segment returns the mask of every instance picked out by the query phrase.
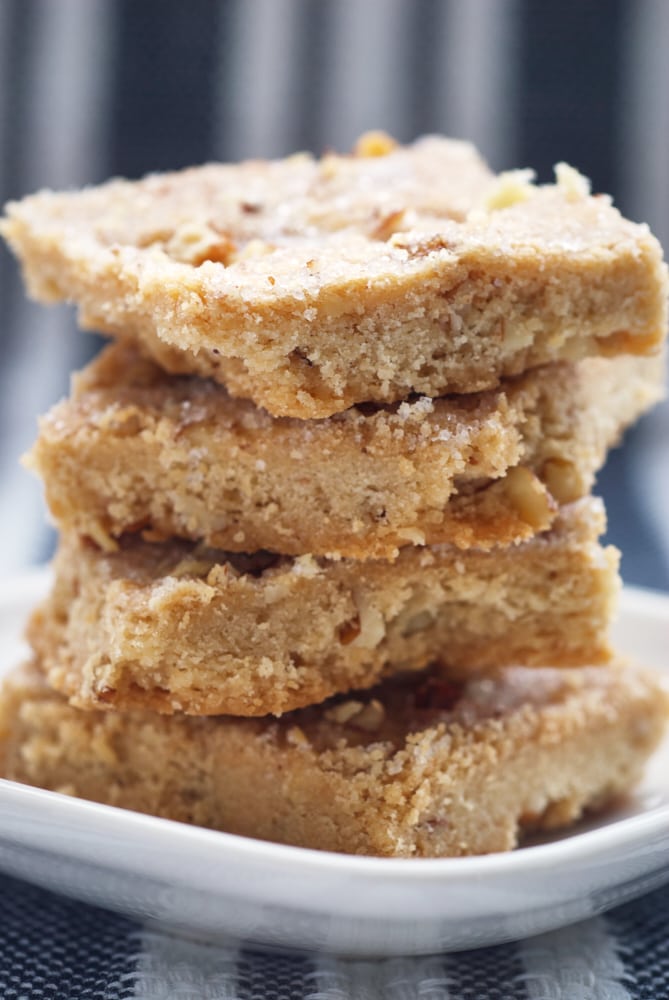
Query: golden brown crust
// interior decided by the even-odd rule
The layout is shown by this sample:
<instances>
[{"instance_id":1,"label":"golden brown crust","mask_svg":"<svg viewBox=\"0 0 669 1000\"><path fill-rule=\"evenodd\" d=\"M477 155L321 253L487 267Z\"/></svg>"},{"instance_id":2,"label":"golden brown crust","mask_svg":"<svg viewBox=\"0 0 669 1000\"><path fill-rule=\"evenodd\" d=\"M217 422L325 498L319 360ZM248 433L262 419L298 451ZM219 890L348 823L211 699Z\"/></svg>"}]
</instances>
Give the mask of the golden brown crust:
<instances>
[{"instance_id":1,"label":"golden brown crust","mask_svg":"<svg viewBox=\"0 0 669 1000\"><path fill-rule=\"evenodd\" d=\"M117 181L75 194L42 193L9 206L2 231L23 264L29 291L43 301L69 300L78 303L82 324L135 340L168 370L210 376L277 415L322 418L362 401L394 402L413 392L431 396L493 388L501 378L547 362L605 353L647 354L655 351L666 333L666 273L659 245L645 227L626 222L604 197L593 198L563 171L555 186L503 185L501 190L470 146L432 137L381 157L294 157L282 162L203 167L133 183Z\"/></svg>"},{"instance_id":2,"label":"golden brown crust","mask_svg":"<svg viewBox=\"0 0 669 1000\"><path fill-rule=\"evenodd\" d=\"M599 808L632 786L664 731L668 698L652 674L619 664L609 667L570 670L509 668L458 686L436 675L416 677L285 716L282 720L170 717L137 712L126 715L79 711L48 689L34 666L8 677L0 694L0 774L13 780L211 828L300 846L351 853L406 857L478 854L513 848L526 831L568 825L589 808Z\"/></svg>"},{"instance_id":3,"label":"golden brown crust","mask_svg":"<svg viewBox=\"0 0 669 1000\"><path fill-rule=\"evenodd\" d=\"M44 479L50 509L60 528L90 537L109 550L122 533L141 530L153 539L175 535L233 551L266 549L287 554L340 555L351 558L394 558L402 545L447 543L484 548L517 542L549 528L560 504L586 495L609 447L629 424L660 397L664 371L662 358L589 359L537 369L485 393L430 401L426 397L397 406L355 408L321 421L274 418L249 402L231 399L222 387L196 377L170 377L127 345L114 343L75 379L72 398L56 406L43 420L30 462Z\"/></svg>"},{"instance_id":4,"label":"golden brown crust","mask_svg":"<svg viewBox=\"0 0 669 1000\"><path fill-rule=\"evenodd\" d=\"M422 668L437 659L452 669L471 670L513 663L567 665L600 662L610 656L606 632L618 586L616 551L596 544L605 522L601 502L585 499L563 510L552 530L518 546L489 553L443 546L403 548L396 561L329 561L312 557L238 556L174 541L154 545L128 538L119 552L107 554L65 535L55 564L56 580L52 594L32 620L28 637L46 667L50 683L79 705L122 708L137 706L168 713L260 715L285 712L354 688L370 687L385 675Z\"/></svg>"}]
</instances>

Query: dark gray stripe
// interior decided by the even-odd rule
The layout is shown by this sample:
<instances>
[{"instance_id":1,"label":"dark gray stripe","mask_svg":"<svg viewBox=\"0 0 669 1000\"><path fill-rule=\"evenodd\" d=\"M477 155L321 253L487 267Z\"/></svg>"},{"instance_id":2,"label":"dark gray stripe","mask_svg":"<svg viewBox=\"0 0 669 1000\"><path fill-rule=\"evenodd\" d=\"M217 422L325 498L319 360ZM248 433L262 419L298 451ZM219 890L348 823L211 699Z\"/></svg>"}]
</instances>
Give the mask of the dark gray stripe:
<instances>
[{"instance_id":1,"label":"dark gray stripe","mask_svg":"<svg viewBox=\"0 0 669 1000\"><path fill-rule=\"evenodd\" d=\"M25 133L26 105L29 89L29 75L26 71L34 41L30 26L34 20L36 9L36 0L4 0L4 26L0 66L0 85L3 90L3 119L1 123L3 142L1 152L2 158L3 198L12 198L22 194L22 139Z\"/></svg>"},{"instance_id":2,"label":"dark gray stripe","mask_svg":"<svg viewBox=\"0 0 669 1000\"><path fill-rule=\"evenodd\" d=\"M520 68L518 122L520 162L537 168L541 180L550 179L554 162L566 159L592 178L595 191L615 191L618 184L616 120L620 77L619 68L623 37L622 0L608 0L607 4L592 0L563 0L558 4L537 3L533 0L521 0L519 20L519 48Z\"/></svg>"},{"instance_id":3,"label":"dark gray stripe","mask_svg":"<svg viewBox=\"0 0 669 1000\"><path fill-rule=\"evenodd\" d=\"M237 995L240 1000L304 1000L310 991L309 976L312 970L311 961L305 956L297 954L265 952L248 948L240 951L237 960Z\"/></svg>"},{"instance_id":4,"label":"dark gray stripe","mask_svg":"<svg viewBox=\"0 0 669 1000\"><path fill-rule=\"evenodd\" d=\"M117 6L117 29L114 37L116 78L112 85L112 122L109 157L110 173L136 177L152 170L175 169L212 158L213 149L212 99L217 73L219 18L225 6L216 0L191 0L183 4L166 3L162 0L120 0Z\"/></svg>"},{"instance_id":5,"label":"dark gray stripe","mask_svg":"<svg viewBox=\"0 0 669 1000\"><path fill-rule=\"evenodd\" d=\"M663 559L656 535L649 524L639 503L636 480L639 473L634 457L642 428L638 426L628 431L623 447L614 450L610 455L604 468L597 477L596 490L604 499L607 511L608 530L604 540L622 550L621 573L626 583L669 590L669 571Z\"/></svg>"},{"instance_id":6,"label":"dark gray stripe","mask_svg":"<svg viewBox=\"0 0 669 1000\"><path fill-rule=\"evenodd\" d=\"M625 966L624 982L634 1000L662 1000L669 997L669 899L666 887L649 894L638 900L610 912L605 919L617 939L618 951Z\"/></svg>"},{"instance_id":7,"label":"dark gray stripe","mask_svg":"<svg viewBox=\"0 0 669 1000\"><path fill-rule=\"evenodd\" d=\"M3 92L2 113L0 124L0 154L2 161L0 204L23 193L21 180L25 146L26 105L29 75L27 69L34 37L30 31L30 24L35 12L35 0L5 0L4 9L2 48L0 52L0 86ZM3 242L0 246L0 302L2 306L2 320L0 324L0 345L4 353L10 350L16 335L16 321L17 301L20 293L16 265Z\"/></svg>"},{"instance_id":8,"label":"dark gray stripe","mask_svg":"<svg viewBox=\"0 0 669 1000\"><path fill-rule=\"evenodd\" d=\"M449 980L450 995L459 1000L526 1000L527 994L524 977L525 970L516 943L509 944L446 956L445 965Z\"/></svg>"},{"instance_id":9,"label":"dark gray stripe","mask_svg":"<svg viewBox=\"0 0 669 1000\"><path fill-rule=\"evenodd\" d=\"M42 1000L78 1000L98 998L121 1000L134 996L132 981L135 963L132 940L137 928L135 924L119 916L56 895L4 876L0 877L0 996L5 1000L23 1000L28 997L38 997Z\"/></svg>"}]
</instances>

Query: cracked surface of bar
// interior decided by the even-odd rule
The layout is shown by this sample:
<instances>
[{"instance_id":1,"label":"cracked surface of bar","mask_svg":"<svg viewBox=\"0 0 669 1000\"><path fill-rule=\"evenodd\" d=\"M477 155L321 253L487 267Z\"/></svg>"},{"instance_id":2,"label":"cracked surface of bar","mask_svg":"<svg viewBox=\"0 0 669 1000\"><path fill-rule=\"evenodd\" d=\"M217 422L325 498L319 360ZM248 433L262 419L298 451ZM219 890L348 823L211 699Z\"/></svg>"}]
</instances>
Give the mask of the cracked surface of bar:
<instances>
[{"instance_id":1,"label":"cracked surface of bar","mask_svg":"<svg viewBox=\"0 0 669 1000\"><path fill-rule=\"evenodd\" d=\"M590 196L586 180L562 164L555 185L535 186L522 173L496 178L468 144L430 136L407 147L368 148L362 141L356 156L294 156L282 161L206 166L131 182L118 180L76 193L43 192L9 205L1 230L21 261L29 292L42 301L68 300L78 305L83 326L134 340L169 371L209 376L276 415L319 419L363 401L394 402L413 392L433 397L494 387L500 379L548 362L600 354L652 354L665 336L667 275L660 246L646 227L623 219L606 196Z\"/></svg>"}]
</instances>

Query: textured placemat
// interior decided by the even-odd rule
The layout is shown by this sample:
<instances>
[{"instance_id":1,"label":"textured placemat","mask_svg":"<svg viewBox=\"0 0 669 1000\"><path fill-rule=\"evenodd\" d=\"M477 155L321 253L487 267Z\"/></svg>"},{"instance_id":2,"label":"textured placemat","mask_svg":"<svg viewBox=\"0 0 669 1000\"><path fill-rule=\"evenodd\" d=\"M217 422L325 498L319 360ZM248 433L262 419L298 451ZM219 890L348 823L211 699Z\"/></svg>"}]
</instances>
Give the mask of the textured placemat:
<instances>
[{"instance_id":1,"label":"textured placemat","mask_svg":"<svg viewBox=\"0 0 669 1000\"><path fill-rule=\"evenodd\" d=\"M130 920L72 901L0 875L0 997L4 1000L58 1000L144 998L151 1000L521 1000L662 1000L669 997L669 889L658 891L600 917L520 943L453 955L366 961L346 961L310 955L275 955L244 945L222 948L192 943L148 930Z\"/></svg>"}]
</instances>

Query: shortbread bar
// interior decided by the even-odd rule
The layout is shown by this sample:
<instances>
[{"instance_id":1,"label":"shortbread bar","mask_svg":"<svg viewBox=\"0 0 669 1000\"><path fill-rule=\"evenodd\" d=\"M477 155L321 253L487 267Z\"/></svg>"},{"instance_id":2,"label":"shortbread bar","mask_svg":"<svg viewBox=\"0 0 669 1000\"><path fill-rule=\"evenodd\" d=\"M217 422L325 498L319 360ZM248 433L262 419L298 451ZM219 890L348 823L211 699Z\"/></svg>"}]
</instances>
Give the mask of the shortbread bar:
<instances>
[{"instance_id":1,"label":"shortbread bar","mask_svg":"<svg viewBox=\"0 0 669 1000\"><path fill-rule=\"evenodd\" d=\"M312 848L358 854L411 857L480 854L511 849L526 832L567 826L589 809L600 808L634 785L663 732L668 700L651 674L620 665L570 670L511 668L458 685L435 674L421 675L290 714L281 719L196 718L135 712L127 715L79 711L47 688L34 666L11 675L0 694L0 774L14 780L81 797L220 830Z\"/></svg>"},{"instance_id":2,"label":"shortbread bar","mask_svg":"<svg viewBox=\"0 0 669 1000\"><path fill-rule=\"evenodd\" d=\"M127 345L112 344L74 382L72 398L56 406L41 422L40 436L29 460L44 479L50 511L62 529L85 535L111 551L121 533L141 531L152 540L177 535L231 551L269 550L291 555L304 553L357 558L393 558L404 545L450 543L485 548L517 542L551 526L558 506L587 494L608 448L635 419L662 395L663 358L588 359L538 368L485 393L432 400L424 397L397 405L357 407L325 420L310 422L270 416L249 402L230 398L220 385L194 377L171 377Z\"/></svg>"},{"instance_id":3,"label":"shortbread bar","mask_svg":"<svg viewBox=\"0 0 669 1000\"><path fill-rule=\"evenodd\" d=\"M134 340L168 371L209 376L276 415L317 419L366 401L395 402L415 393L431 396L493 388L501 378L547 362L601 354L651 354L665 335L667 278L660 247L646 227L624 220L605 196L591 197L586 180L565 164L557 168L557 184L537 188L523 172L495 179L470 145L432 136L400 149L389 140L366 137L353 157L297 155L282 161L206 166L131 182L119 180L77 193L43 192L8 206L2 232L22 262L30 293L42 301L75 301L83 325Z\"/></svg>"},{"instance_id":4,"label":"shortbread bar","mask_svg":"<svg viewBox=\"0 0 669 1000\"><path fill-rule=\"evenodd\" d=\"M64 536L56 561L53 593L32 619L28 637L47 670L49 682L81 707L148 708L167 713L258 715L277 714L318 702L334 694L371 686L385 675L423 668L435 659L455 671L507 665L575 665L606 660L609 654L606 632L618 586L616 550L596 544L605 522L601 502L585 499L563 510L551 531L518 546L489 553L445 546L404 548L396 561L328 561L308 556L293 558L267 554L235 555L182 542L147 543L135 538L126 539L118 552L106 554L73 536Z\"/></svg>"}]
</instances>

